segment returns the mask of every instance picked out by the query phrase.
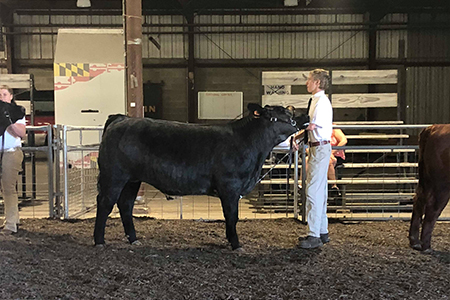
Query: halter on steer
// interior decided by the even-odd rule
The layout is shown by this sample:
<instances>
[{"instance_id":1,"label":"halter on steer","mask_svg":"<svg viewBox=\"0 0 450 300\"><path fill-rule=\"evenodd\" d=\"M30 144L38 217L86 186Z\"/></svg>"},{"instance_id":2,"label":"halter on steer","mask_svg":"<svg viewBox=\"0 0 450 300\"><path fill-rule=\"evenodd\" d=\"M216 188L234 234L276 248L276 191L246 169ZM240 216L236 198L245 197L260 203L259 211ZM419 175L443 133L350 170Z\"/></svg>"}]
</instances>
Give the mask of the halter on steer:
<instances>
[{"instance_id":1,"label":"halter on steer","mask_svg":"<svg viewBox=\"0 0 450 300\"><path fill-rule=\"evenodd\" d=\"M275 168L285 157L289 155L289 169L290 169L292 161L291 155L292 155L293 138L291 136L290 143L290 148L288 153L287 153L270 168L256 183L257 184ZM272 122L281 122L289 124L295 128L296 132L300 130L297 125L296 121L291 118L289 119L289 123L288 121L280 120L279 119L275 117L271 117L270 120ZM287 183L289 186L289 177L287 177Z\"/></svg>"}]
</instances>

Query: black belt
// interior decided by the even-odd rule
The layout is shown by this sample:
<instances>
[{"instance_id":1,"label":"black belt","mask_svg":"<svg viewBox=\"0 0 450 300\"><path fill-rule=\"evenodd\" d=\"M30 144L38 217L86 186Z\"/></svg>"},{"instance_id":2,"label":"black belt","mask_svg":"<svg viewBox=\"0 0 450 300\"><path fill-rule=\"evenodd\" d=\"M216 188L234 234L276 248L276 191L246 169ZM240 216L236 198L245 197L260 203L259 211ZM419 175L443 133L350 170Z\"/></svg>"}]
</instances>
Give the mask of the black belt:
<instances>
[{"instance_id":1,"label":"black belt","mask_svg":"<svg viewBox=\"0 0 450 300\"><path fill-rule=\"evenodd\" d=\"M309 145L310 147L314 147L328 144L331 142L327 140L323 140L325 141L310 142Z\"/></svg>"}]
</instances>

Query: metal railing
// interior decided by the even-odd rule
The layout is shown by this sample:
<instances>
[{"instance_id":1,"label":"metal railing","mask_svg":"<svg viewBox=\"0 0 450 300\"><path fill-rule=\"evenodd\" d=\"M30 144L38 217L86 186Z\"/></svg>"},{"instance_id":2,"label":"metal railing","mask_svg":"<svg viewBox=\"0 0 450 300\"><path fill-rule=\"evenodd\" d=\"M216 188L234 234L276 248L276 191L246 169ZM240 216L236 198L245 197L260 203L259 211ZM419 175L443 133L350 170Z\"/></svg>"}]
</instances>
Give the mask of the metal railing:
<instances>
[{"instance_id":1,"label":"metal railing","mask_svg":"<svg viewBox=\"0 0 450 300\"><path fill-rule=\"evenodd\" d=\"M51 125L36 127L27 126L30 142L22 148L25 154L23 179L19 184L23 206L21 210L21 217L52 217L68 219L73 218L93 217L96 204L98 168L97 164L98 150L103 130L102 126L86 127ZM398 139L395 144L371 145L350 145L333 149L344 149L348 158L340 168L340 175L336 180L328 182L339 184L341 193L339 203L329 198L329 216L348 220L409 219L412 206L412 199L418 178L417 171L417 155L418 145L405 145ZM306 172L300 162L305 161L305 147L301 147L299 151L294 153L292 161L292 169L288 171L289 179L264 177L261 181L261 185L282 185L288 189L283 192L287 198L282 201L264 198L257 205L251 195L262 191L255 192L240 201L239 218L276 218L285 216L306 220L305 190L297 188L300 179L299 172ZM143 202L136 202L135 214L162 218L223 219L220 200L214 197L202 196L188 196L167 202L165 195L150 186L145 185L146 194ZM344 130L404 130L424 128L429 125L339 125ZM271 172L286 170L288 164L274 166L273 162L264 168L262 174L272 167ZM46 144L37 146L33 142L33 134L45 135ZM441 216L440 220L450 219L450 212L447 208ZM307 174L302 174L303 185ZM264 207L264 201L273 203Z\"/></svg>"}]
</instances>

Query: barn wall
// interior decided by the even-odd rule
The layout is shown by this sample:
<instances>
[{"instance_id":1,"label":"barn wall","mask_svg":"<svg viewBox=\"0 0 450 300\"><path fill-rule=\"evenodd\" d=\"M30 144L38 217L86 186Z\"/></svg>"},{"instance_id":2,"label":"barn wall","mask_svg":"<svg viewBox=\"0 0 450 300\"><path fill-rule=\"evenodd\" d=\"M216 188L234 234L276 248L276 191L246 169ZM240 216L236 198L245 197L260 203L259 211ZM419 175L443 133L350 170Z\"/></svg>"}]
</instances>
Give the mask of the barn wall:
<instances>
[{"instance_id":1,"label":"barn wall","mask_svg":"<svg viewBox=\"0 0 450 300\"><path fill-rule=\"evenodd\" d=\"M450 73L450 67L412 67L407 69L407 117L406 122L413 124L423 124L446 123L450 123L450 87L449 83Z\"/></svg>"},{"instance_id":2,"label":"barn wall","mask_svg":"<svg viewBox=\"0 0 450 300\"><path fill-rule=\"evenodd\" d=\"M143 58L151 58L172 59L187 58L187 42L186 37L182 34L183 30L183 26L157 27L145 27L144 23L143 32L143 40L142 51ZM186 23L184 16L175 16L171 15L165 16L145 16L145 24L182 24ZM178 34L164 34L164 32L181 32ZM158 49L157 45L161 46Z\"/></svg>"},{"instance_id":3,"label":"barn wall","mask_svg":"<svg viewBox=\"0 0 450 300\"><path fill-rule=\"evenodd\" d=\"M264 31L279 30L275 33L244 33L206 34L196 35L196 57L202 59L304 59L343 58L367 58L367 35L358 25L350 26L351 30L338 32L328 31L315 32L315 30L324 30L337 29L332 24L338 22L363 22L363 15L280 15L232 16L198 16L197 23L228 24L265 24L269 26L247 27L238 26L234 27L199 27L200 32L217 31ZM282 23L318 24L316 25L330 24L330 26L300 26L296 27L286 26L269 27L273 24L284 24ZM282 32L291 30L310 31L306 32Z\"/></svg>"},{"instance_id":4,"label":"barn wall","mask_svg":"<svg viewBox=\"0 0 450 300\"><path fill-rule=\"evenodd\" d=\"M195 41L195 61L203 63L212 62L216 65L246 61L262 64L269 62L275 67L267 68L250 66L250 68L196 66L195 90L221 90L244 91L244 103L260 102L260 88L259 77L262 70L295 70L322 67L330 68L329 62L333 61L333 68L367 68L367 65L350 66L352 61L366 61L368 57L368 32L360 25L332 25L340 23L362 23L368 18L361 14L305 15L196 15L193 23L219 25L196 28ZM164 82L163 91L163 117L170 120L187 121L187 114L187 36L181 33L188 29L179 25L187 23L184 17L175 15L153 15L144 17L143 34L144 81ZM395 22L404 26L377 31L377 41L376 56L379 68L396 68L397 65L379 65L386 61L398 59L401 55L398 42L404 41L407 62L433 63L437 65L442 62L448 66L450 59L450 29L438 27L449 19L450 14L437 12L432 14L388 14L381 19L380 25ZM67 15L23 15L14 16L15 31L24 34L14 35L15 42L14 53L19 73L31 73L35 75L36 87L41 90L52 89L53 73L51 68L56 42L57 27L50 24L61 24L86 26L121 27L122 15L87 16ZM419 123L423 121L448 122L445 112L450 110L439 110L426 117L412 106L422 104L429 92L427 86L435 86L438 78L449 79L448 67L426 67L410 67L407 73L407 122ZM443 84L432 91L433 99L448 99L447 85ZM348 120L361 118L361 112L336 113L336 119ZM379 119L387 116L392 119L393 113L377 112L374 116ZM433 29L414 26L416 22L428 22ZM318 61L317 65L301 66L302 62ZM279 24L308 24L308 26L283 26ZM236 33L218 34L209 31L231 31ZM444 105L437 102L428 109ZM284 62L283 67L277 66L277 62ZM247 24L259 24L260 26L243 26ZM0 73L7 73L3 65ZM248 31L251 33L240 33L235 31ZM289 61L295 62L290 68ZM154 26L168 24L173 26Z\"/></svg>"},{"instance_id":5,"label":"barn wall","mask_svg":"<svg viewBox=\"0 0 450 300\"><path fill-rule=\"evenodd\" d=\"M398 58L400 54L399 49L399 41L404 40L405 42L406 50L407 52L408 40L408 35L407 30L387 30L383 31L379 31L377 34L377 57L383 59ZM387 14L379 23L384 24L390 22L407 22L408 18L407 14Z\"/></svg>"},{"instance_id":6,"label":"barn wall","mask_svg":"<svg viewBox=\"0 0 450 300\"><path fill-rule=\"evenodd\" d=\"M236 26L222 26L200 27L195 31L202 32L195 35L196 48L195 53L197 59L360 59L368 57L368 40L367 33L361 25L337 26L332 23L364 23L364 14L328 14L326 15L230 15L200 15L195 18L196 24L236 24ZM25 27L16 27L14 31L24 33L15 37L15 59L52 59L56 42L57 27L47 26L53 24L61 24L86 26L120 27L122 23L122 16L101 16L15 15L14 23ZM157 16L145 16L145 22L143 26L143 58L178 59L187 57L187 38L181 33L187 29L177 25L186 23L184 17L171 15ZM378 32L378 58L398 58L398 40L407 40L406 30L387 30ZM407 14L387 14L380 23L395 22L408 22ZM251 33L207 33L210 31L247 31ZM284 23L306 24L309 26L273 26ZM267 26L254 26L250 27L238 26L244 24L267 24ZM159 24L163 25L174 24L174 26L154 27ZM282 32L296 30L300 32ZM278 31L273 33L263 31ZM431 47L433 43L426 45Z\"/></svg>"},{"instance_id":7,"label":"barn wall","mask_svg":"<svg viewBox=\"0 0 450 300\"><path fill-rule=\"evenodd\" d=\"M422 61L439 60L444 59L448 61L450 60L450 31L448 27L439 28L437 25L438 28L433 28L426 27L418 29L411 29L409 32L409 37L408 41L409 45L408 50L408 57L417 61ZM435 13L433 14L411 14L409 18L411 23L426 22L439 24L448 23L450 18L450 13Z\"/></svg>"},{"instance_id":8,"label":"barn wall","mask_svg":"<svg viewBox=\"0 0 450 300\"><path fill-rule=\"evenodd\" d=\"M162 68L144 68L143 73L143 82L163 83L162 89L163 105L163 119L183 122L187 122L188 118L187 101L187 82L186 84L187 71L183 68L170 68L166 69Z\"/></svg>"}]
</instances>

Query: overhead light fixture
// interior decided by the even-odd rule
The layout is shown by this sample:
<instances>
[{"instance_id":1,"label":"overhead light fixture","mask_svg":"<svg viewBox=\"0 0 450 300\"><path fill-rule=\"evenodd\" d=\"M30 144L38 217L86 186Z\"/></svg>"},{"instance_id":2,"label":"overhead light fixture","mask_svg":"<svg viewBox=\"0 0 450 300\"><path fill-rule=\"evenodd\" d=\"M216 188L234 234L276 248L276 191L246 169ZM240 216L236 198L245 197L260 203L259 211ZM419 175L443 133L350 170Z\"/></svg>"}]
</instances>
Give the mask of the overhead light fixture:
<instances>
[{"instance_id":1,"label":"overhead light fixture","mask_svg":"<svg viewBox=\"0 0 450 300\"><path fill-rule=\"evenodd\" d=\"M284 0L284 5L287 6L298 6L298 0Z\"/></svg>"},{"instance_id":2,"label":"overhead light fixture","mask_svg":"<svg viewBox=\"0 0 450 300\"><path fill-rule=\"evenodd\" d=\"M77 7L82 8L84 8L91 7L91 3L90 0L77 0Z\"/></svg>"}]
</instances>

